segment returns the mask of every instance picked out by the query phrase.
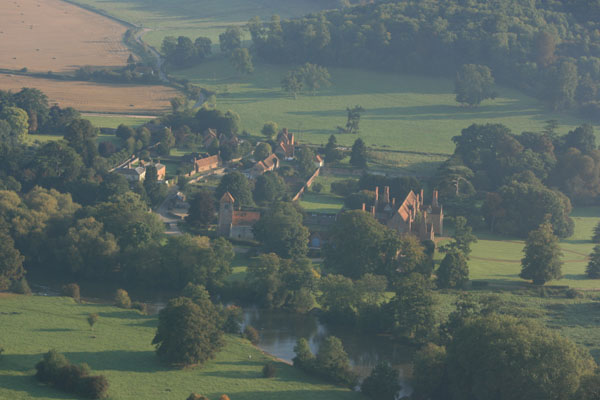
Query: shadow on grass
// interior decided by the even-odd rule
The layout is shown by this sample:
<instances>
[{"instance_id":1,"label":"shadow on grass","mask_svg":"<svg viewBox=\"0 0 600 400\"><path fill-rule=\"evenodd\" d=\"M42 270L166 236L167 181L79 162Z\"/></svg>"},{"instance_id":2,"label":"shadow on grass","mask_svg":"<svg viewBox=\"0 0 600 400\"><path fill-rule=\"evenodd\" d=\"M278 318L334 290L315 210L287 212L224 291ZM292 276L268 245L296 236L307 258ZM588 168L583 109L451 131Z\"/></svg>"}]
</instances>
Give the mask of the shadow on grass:
<instances>
[{"instance_id":1,"label":"shadow on grass","mask_svg":"<svg viewBox=\"0 0 600 400\"><path fill-rule=\"evenodd\" d=\"M68 332L75 331L75 329L67 328L41 328L43 329L38 329L35 331L42 332Z\"/></svg>"},{"instance_id":2,"label":"shadow on grass","mask_svg":"<svg viewBox=\"0 0 600 400\"><path fill-rule=\"evenodd\" d=\"M112 351L84 352L66 352L62 353L73 363L86 363L94 370L128 371L142 373L155 373L153 372L172 370L168 366L161 364L154 351L110 350Z\"/></svg>"},{"instance_id":3,"label":"shadow on grass","mask_svg":"<svg viewBox=\"0 0 600 400\"><path fill-rule=\"evenodd\" d=\"M27 393L28 398L59 399L76 399L78 398L54 389L39 382L31 375L0 375L0 388L6 390L10 390L21 393Z\"/></svg>"}]
</instances>

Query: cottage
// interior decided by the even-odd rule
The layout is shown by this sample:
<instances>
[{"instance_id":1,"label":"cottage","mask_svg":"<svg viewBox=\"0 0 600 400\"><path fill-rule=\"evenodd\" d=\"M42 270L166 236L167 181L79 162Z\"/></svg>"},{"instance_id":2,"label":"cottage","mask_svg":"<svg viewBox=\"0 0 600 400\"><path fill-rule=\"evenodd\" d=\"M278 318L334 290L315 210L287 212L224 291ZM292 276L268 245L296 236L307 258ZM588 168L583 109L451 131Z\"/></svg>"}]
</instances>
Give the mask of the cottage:
<instances>
[{"instance_id":1,"label":"cottage","mask_svg":"<svg viewBox=\"0 0 600 400\"><path fill-rule=\"evenodd\" d=\"M113 172L115 172L125 177L128 181L135 182L142 182L145 178L146 172L146 168L141 166L135 168L127 167L118 168Z\"/></svg>"},{"instance_id":2,"label":"cottage","mask_svg":"<svg viewBox=\"0 0 600 400\"><path fill-rule=\"evenodd\" d=\"M254 240L253 228L254 224L260 219L260 212L254 211L249 211L235 210L234 208L235 198L227 191L220 200L219 216L218 221L218 234L227 237L234 239L249 240Z\"/></svg>"},{"instance_id":3,"label":"cottage","mask_svg":"<svg viewBox=\"0 0 600 400\"><path fill-rule=\"evenodd\" d=\"M254 179L263 174L269 171L273 171L275 169L279 168L280 163L279 158L274 154L272 154L263 160L258 162L252 167L245 172L246 176L251 179Z\"/></svg>"}]
</instances>

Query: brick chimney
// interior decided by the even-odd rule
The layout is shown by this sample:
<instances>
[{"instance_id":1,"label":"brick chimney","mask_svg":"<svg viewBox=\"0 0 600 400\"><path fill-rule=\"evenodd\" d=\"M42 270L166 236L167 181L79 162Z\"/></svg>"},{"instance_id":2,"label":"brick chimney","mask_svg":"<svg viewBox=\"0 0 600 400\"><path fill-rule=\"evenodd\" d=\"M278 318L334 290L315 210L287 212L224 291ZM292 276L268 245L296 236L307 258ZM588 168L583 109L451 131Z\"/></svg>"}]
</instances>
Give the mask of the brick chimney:
<instances>
[{"instance_id":1,"label":"brick chimney","mask_svg":"<svg viewBox=\"0 0 600 400\"><path fill-rule=\"evenodd\" d=\"M370 209L372 215L375 216L375 206L371 206Z\"/></svg>"},{"instance_id":2,"label":"brick chimney","mask_svg":"<svg viewBox=\"0 0 600 400\"><path fill-rule=\"evenodd\" d=\"M366 211L366 204L364 203L362 203L362 211Z\"/></svg>"},{"instance_id":3,"label":"brick chimney","mask_svg":"<svg viewBox=\"0 0 600 400\"><path fill-rule=\"evenodd\" d=\"M395 207L396 203L396 198L392 198L392 206Z\"/></svg>"},{"instance_id":4,"label":"brick chimney","mask_svg":"<svg viewBox=\"0 0 600 400\"><path fill-rule=\"evenodd\" d=\"M385 204L389 204L390 200L390 193L389 186L385 186L384 189L383 201Z\"/></svg>"},{"instance_id":5,"label":"brick chimney","mask_svg":"<svg viewBox=\"0 0 600 400\"><path fill-rule=\"evenodd\" d=\"M378 204L379 200L379 189L378 185L375 189L375 204Z\"/></svg>"},{"instance_id":6,"label":"brick chimney","mask_svg":"<svg viewBox=\"0 0 600 400\"><path fill-rule=\"evenodd\" d=\"M439 191L435 190L433 192L432 206L434 207L438 207L439 206L438 201L438 192Z\"/></svg>"},{"instance_id":7,"label":"brick chimney","mask_svg":"<svg viewBox=\"0 0 600 400\"><path fill-rule=\"evenodd\" d=\"M424 191L425 190L421 189L420 194L420 206L422 206L424 201Z\"/></svg>"}]
</instances>

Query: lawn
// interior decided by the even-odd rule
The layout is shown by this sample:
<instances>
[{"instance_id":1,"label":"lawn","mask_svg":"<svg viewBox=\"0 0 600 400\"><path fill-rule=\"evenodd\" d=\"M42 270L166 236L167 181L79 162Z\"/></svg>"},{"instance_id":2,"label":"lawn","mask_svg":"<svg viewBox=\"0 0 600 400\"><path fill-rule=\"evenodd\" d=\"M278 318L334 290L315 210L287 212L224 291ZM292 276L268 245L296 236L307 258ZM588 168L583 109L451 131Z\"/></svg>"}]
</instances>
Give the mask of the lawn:
<instances>
[{"instance_id":1,"label":"lawn","mask_svg":"<svg viewBox=\"0 0 600 400\"><path fill-rule=\"evenodd\" d=\"M519 239L512 240L486 233L478 233L479 241L472 245L472 254L469 262L470 278L474 280L485 280L495 284L506 284L525 283L519 276L524 244L523 240ZM585 274L585 268L588 262L587 257L595 245L590 240L594 226L600 221L600 207L587 207L585 208L577 208L573 211L572 216L575 222L575 232L573 236L561 241L561 248L564 254L563 258L564 264L562 268L564 278L547 284L562 285L567 285L574 288L587 289L600 289L600 280L587 278Z\"/></svg>"},{"instance_id":2,"label":"lawn","mask_svg":"<svg viewBox=\"0 0 600 400\"><path fill-rule=\"evenodd\" d=\"M300 200L300 205L306 212L329 213L336 213L340 211L343 206L343 199L339 196L334 195L317 193L309 191L303 194Z\"/></svg>"},{"instance_id":3,"label":"lawn","mask_svg":"<svg viewBox=\"0 0 600 400\"><path fill-rule=\"evenodd\" d=\"M141 125L151 120L151 118L129 117L131 116L119 115L83 114L82 118L89 120L94 126L101 128L111 128L115 129L121 124L123 124L134 127Z\"/></svg>"},{"instance_id":4,"label":"lawn","mask_svg":"<svg viewBox=\"0 0 600 400\"><path fill-rule=\"evenodd\" d=\"M358 399L362 397L357 393L316 380L283 363L277 363L278 372L275 378L267 380L261 377L262 366L271 359L246 341L233 336L227 336L225 349L202 368L179 370L167 368L159 363L151 344L157 321L155 316L145 316L133 311L97 304L76 304L72 299L35 296L28 297L4 294L0 294L0 344L5 350L0 361L0 398L15 400L35 399L42 400L76 398L38 383L33 377L34 366L49 349L54 348L76 363L87 362L94 372L105 375L110 383L109 398L122 400L133 399L182 400L192 392L201 393L214 400L224 393L236 400L281 399ZM85 316L95 311L101 316L91 332Z\"/></svg>"}]
</instances>

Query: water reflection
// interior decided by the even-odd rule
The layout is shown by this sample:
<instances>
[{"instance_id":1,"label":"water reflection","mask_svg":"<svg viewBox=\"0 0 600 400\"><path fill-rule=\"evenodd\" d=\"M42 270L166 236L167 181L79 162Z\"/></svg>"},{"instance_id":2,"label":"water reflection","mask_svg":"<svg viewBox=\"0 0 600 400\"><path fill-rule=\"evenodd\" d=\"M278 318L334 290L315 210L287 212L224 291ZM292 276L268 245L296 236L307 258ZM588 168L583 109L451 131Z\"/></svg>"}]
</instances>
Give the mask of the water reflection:
<instances>
[{"instance_id":1,"label":"water reflection","mask_svg":"<svg viewBox=\"0 0 600 400\"><path fill-rule=\"evenodd\" d=\"M317 352L320 345L327 336L332 335L340 338L356 372L361 377L367 376L375 365L381 361L387 361L399 370L403 385L403 395L408 395L411 391L404 377L410 373L410 364L414 349L410 347L397 344L388 337L370 334L362 334L347 328L323 324L313 315L292 314L275 310L263 310L255 308L246 308L244 312L244 324L250 324L260 332L260 348L280 359L290 362L295 355L293 349L298 338L306 338L313 353Z\"/></svg>"}]
</instances>

